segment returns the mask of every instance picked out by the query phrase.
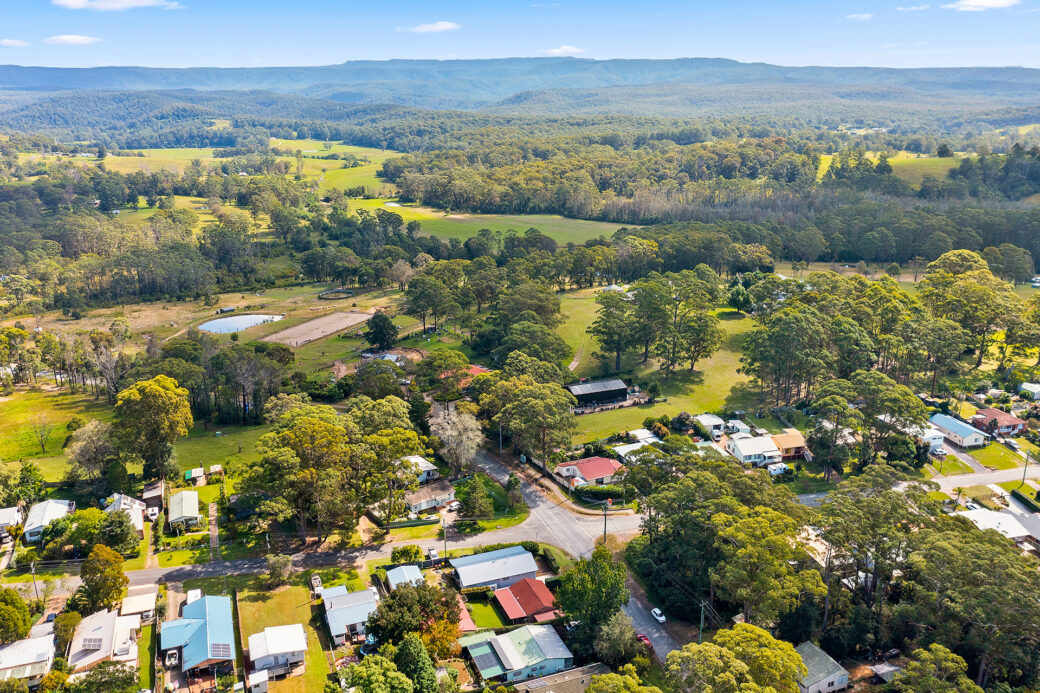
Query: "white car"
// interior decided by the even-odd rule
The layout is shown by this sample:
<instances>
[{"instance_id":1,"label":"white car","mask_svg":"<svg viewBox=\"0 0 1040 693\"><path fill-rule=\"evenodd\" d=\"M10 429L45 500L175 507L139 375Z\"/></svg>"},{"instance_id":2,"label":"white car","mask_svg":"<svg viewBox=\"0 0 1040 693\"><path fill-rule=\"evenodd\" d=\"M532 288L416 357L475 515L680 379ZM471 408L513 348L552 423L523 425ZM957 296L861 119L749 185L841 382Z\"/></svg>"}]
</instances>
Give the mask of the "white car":
<instances>
[{"instance_id":1,"label":"white car","mask_svg":"<svg viewBox=\"0 0 1040 693\"><path fill-rule=\"evenodd\" d=\"M650 612L652 616L657 622L662 624L666 622L666 618L659 608L653 608Z\"/></svg>"},{"instance_id":2,"label":"white car","mask_svg":"<svg viewBox=\"0 0 1040 693\"><path fill-rule=\"evenodd\" d=\"M447 511L453 512L458 511L461 507L461 503L458 501L453 501L448 503L446 507Z\"/></svg>"}]
</instances>

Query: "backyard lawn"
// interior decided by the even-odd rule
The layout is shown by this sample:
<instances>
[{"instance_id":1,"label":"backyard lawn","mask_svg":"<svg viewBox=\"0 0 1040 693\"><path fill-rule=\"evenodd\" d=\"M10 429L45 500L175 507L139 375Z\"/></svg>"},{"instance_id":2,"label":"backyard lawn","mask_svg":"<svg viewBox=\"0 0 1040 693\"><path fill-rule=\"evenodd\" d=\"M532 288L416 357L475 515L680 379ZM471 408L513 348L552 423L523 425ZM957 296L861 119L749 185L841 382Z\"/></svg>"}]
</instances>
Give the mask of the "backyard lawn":
<instances>
[{"instance_id":1,"label":"backyard lawn","mask_svg":"<svg viewBox=\"0 0 1040 693\"><path fill-rule=\"evenodd\" d=\"M0 418L0 460L13 461L32 458L57 456L61 454L63 441L69 433L66 426L74 418L111 420L113 410L104 399L96 400L88 393L70 394L66 389L19 389L9 396L0 398L0 406L4 414ZM46 450L42 449L33 431L36 425L44 426ZM64 472L63 458L57 458L62 460L61 465Z\"/></svg>"},{"instance_id":2,"label":"backyard lawn","mask_svg":"<svg viewBox=\"0 0 1040 693\"><path fill-rule=\"evenodd\" d=\"M972 451L971 456L987 467L1000 470L1012 469L1022 466L1025 462L1023 458L1003 445L998 443L990 443L988 446Z\"/></svg>"},{"instance_id":3,"label":"backyard lawn","mask_svg":"<svg viewBox=\"0 0 1040 693\"><path fill-rule=\"evenodd\" d=\"M247 460L254 454L256 442L259 437L270 430L271 426L224 426L206 431L200 426L196 426L187 437L177 441L174 445L177 461L182 470L186 470L201 466L207 469L214 464L222 464L226 472L237 463ZM215 431L220 431L221 435L217 436Z\"/></svg>"},{"instance_id":4,"label":"backyard lawn","mask_svg":"<svg viewBox=\"0 0 1040 693\"><path fill-rule=\"evenodd\" d=\"M498 628L508 625L508 623L495 602L483 599L475 598L477 595L469 595L470 601L466 603L469 608L474 624L479 628Z\"/></svg>"},{"instance_id":5,"label":"backyard lawn","mask_svg":"<svg viewBox=\"0 0 1040 693\"><path fill-rule=\"evenodd\" d=\"M154 674L155 646L154 633L154 626L150 625L142 626L140 638L138 640L138 666L141 689L153 690Z\"/></svg>"}]
</instances>

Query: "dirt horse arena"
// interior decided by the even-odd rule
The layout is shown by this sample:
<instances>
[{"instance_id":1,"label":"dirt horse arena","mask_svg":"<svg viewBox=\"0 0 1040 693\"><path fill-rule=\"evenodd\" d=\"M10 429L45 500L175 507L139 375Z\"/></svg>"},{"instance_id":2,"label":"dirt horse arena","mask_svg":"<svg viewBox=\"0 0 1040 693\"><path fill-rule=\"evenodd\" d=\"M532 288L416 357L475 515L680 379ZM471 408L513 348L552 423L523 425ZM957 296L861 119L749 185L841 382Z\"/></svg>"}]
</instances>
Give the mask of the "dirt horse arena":
<instances>
[{"instance_id":1,"label":"dirt horse arena","mask_svg":"<svg viewBox=\"0 0 1040 693\"><path fill-rule=\"evenodd\" d=\"M290 346L299 346L342 331L365 322L372 316L369 312L335 312L286 329L265 337L263 341L280 343Z\"/></svg>"}]
</instances>

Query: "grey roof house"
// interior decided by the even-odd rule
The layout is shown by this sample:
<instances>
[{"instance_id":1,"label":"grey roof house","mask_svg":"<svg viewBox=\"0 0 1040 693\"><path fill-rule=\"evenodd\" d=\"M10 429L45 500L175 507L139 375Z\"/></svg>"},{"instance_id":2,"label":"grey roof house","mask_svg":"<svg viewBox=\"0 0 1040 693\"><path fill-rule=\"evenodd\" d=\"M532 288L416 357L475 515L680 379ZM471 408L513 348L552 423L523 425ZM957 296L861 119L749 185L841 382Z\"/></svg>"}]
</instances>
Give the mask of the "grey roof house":
<instances>
[{"instance_id":1,"label":"grey roof house","mask_svg":"<svg viewBox=\"0 0 1040 693\"><path fill-rule=\"evenodd\" d=\"M840 665L824 651L811 642L807 641L795 648L809 672L799 682L800 693L826 693L830 691L839 691L848 687L849 681L849 672Z\"/></svg>"},{"instance_id":2,"label":"grey roof house","mask_svg":"<svg viewBox=\"0 0 1040 693\"><path fill-rule=\"evenodd\" d=\"M367 620L370 614L376 610L379 600L377 591L373 588L350 593L344 584L323 589L322 596L324 603L326 620L333 640L337 646L345 644L351 636L364 634Z\"/></svg>"},{"instance_id":3,"label":"grey roof house","mask_svg":"<svg viewBox=\"0 0 1040 693\"><path fill-rule=\"evenodd\" d=\"M531 553L518 545L493 551L453 559L449 562L455 570L460 588L466 588L480 586L488 586L495 588L507 587L524 578L536 578L537 566Z\"/></svg>"}]
</instances>

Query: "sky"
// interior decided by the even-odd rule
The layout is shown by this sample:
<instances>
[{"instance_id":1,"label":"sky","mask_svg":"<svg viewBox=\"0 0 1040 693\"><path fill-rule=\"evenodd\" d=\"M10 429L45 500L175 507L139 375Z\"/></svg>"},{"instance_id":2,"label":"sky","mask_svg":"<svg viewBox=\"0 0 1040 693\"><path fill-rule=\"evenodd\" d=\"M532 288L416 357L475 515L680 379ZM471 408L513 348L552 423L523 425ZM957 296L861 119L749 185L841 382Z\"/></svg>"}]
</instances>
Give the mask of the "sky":
<instances>
[{"instance_id":1,"label":"sky","mask_svg":"<svg viewBox=\"0 0 1040 693\"><path fill-rule=\"evenodd\" d=\"M154 67L324 65L352 60L405 58L458 59L530 56L572 56L590 59L712 57L787 65L893 66L1040 66L1040 0L801 0L379 0L0 0L0 64L82 67L105 65L138 65Z\"/></svg>"}]
</instances>

